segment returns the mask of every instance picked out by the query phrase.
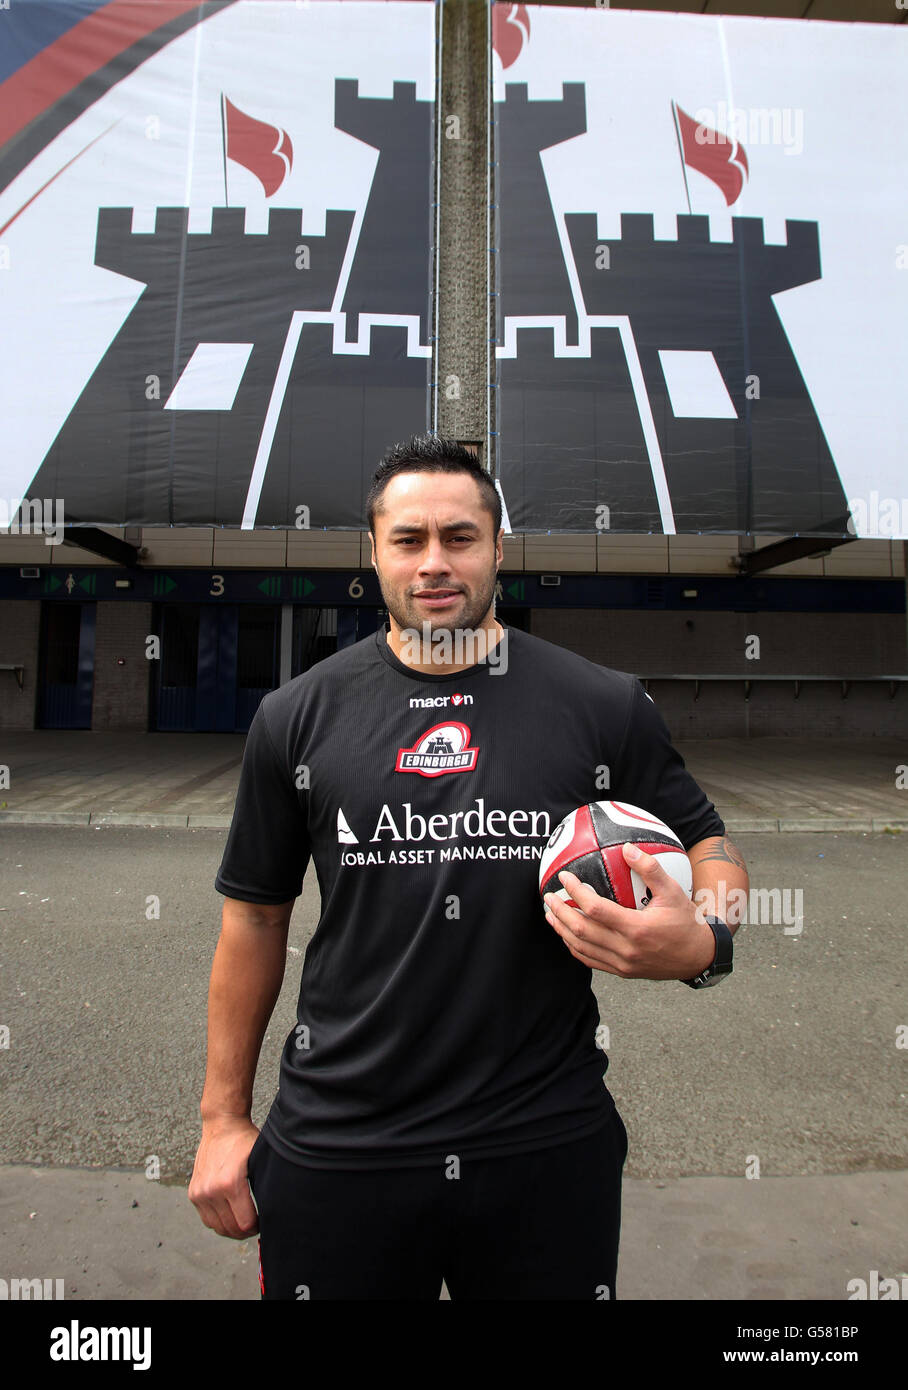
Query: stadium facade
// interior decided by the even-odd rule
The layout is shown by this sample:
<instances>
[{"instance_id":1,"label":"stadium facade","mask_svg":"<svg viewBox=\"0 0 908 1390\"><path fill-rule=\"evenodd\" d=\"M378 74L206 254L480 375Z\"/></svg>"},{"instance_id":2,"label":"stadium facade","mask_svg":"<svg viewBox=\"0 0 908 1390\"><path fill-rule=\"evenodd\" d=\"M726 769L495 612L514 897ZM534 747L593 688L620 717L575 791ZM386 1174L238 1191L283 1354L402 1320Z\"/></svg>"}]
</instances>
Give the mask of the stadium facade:
<instances>
[{"instance_id":1,"label":"stadium facade","mask_svg":"<svg viewBox=\"0 0 908 1390\"><path fill-rule=\"evenodd\" d=\"M263 694L385 622L363 510L372 470L389 443L431 429L471 446L499 483L507 522L496 612L506 622L645 680L676 737L905 734L907 693L904 343L908 253L891 229L905 217L906 153L897 129L908 15L887 0L792 0L763 20L602 6L275 0L130 5L127 0L76 0L70 11L38 1L0 13L0 26L18 22L0 72L0 268L5 369L0 557L0 729L245 731ZM296 25L318 78L307 91L290 59ZM852 84L847 114L837 114L843 72Z\"/></svg>"}]
</instances>

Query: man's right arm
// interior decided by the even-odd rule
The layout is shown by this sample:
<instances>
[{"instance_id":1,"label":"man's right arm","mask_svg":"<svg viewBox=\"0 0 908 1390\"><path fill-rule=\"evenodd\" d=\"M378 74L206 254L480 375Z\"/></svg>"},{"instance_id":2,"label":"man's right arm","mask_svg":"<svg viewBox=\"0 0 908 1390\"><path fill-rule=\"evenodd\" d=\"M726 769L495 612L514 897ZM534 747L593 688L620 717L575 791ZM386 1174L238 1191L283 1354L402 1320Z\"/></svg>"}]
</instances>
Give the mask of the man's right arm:
<instances>
[{"instance_id":1,"label":"man's right arm","mask_svg":"<svg viewBox=\"0 0 908 1390\"><path fill-rule=\"evenodd\" d=\"M258 904L225 897L222 924L211 972L208 1006L208 1048L206 1078L201 1102L202 1134L188 1194L204 1224L224 1236L240 1240L256 1233L259 1224L246 1178L246 1161L259 1133L251 1118L253 1084L262 1040L283 982L288 931L294 901L276 905Z\"/></svg>"}]
</instances>

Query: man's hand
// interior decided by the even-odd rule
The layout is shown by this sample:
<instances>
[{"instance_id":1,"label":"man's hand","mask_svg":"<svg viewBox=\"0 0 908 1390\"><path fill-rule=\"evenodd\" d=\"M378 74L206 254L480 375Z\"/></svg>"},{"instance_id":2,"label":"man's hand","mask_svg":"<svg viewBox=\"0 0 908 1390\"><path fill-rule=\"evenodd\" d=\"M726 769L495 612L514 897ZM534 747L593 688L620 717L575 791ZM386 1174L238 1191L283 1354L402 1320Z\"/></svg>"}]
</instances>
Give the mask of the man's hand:
<instances>
[{"instance_id":1,"label":"man's hand","mask_svg":"<svg viewBox=\"0 0 908 1390\"><path fill-rule=\"evenodd\" d=\"M197 1208L203 1223L220 1235L235 1239L245 1239L258 1232L258 1218L247 1181L247 1159L260 1132L248 1117L236 1116L203 1122L202 1135L188 1192L189 1199Z\"/></svg>"},{"instance_id":2,"label":"man's hand","mask_svg":"<svg viewBox=\"0 0 908 1390\"><path fill-rule=\"evenodd\" d=\"M653 897L644 910L624 908L603 897L568 870L558 876L579 909L571 907L550 893L545 895L546 917L581 964L626 978L687 980L704 970L714 961L716 948L714 934L682 887L665 870L655 858L626 843L623 850L625 859L644 880Z\"/></svg>"}]
</instances>

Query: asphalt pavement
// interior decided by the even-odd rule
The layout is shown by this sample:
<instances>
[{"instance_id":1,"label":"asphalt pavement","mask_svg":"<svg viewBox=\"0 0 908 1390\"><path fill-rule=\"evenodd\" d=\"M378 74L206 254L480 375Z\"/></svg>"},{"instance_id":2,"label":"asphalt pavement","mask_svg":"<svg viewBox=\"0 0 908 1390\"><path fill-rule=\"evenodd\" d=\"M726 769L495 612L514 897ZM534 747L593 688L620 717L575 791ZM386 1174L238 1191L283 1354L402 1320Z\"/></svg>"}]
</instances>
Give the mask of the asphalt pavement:
<instances>
[{"instance_id":1,"label":"asphalt pavement","mask_svg":"<svg viewBox=\"0 0 908 1390\"><path fill-rule=\"evenodd\" d=\"M593 977L611 1060L606 1079L629 1131L617 1295L622 1299L846 1299L849 1280L906 1276L904 1231L908 1225L908 1153L904 931L908 862L900 833L735 833L755 889L779 889L780 913L739 929L735 974L717 989L694 992L675 982L622 981L598 972ZM256 1241L230 1242L205 1229L185 1194L199 1133L198 1104L204 1076L206 991L222 900L212 886L226 829L88 824L72 826L4 824L0 830L0 935L3 963L1 1024L10 1030L0 1058L5 1113L0 1153L0 1277L62 1278L68 1298L257 1299ZM304 951L319 916L317 884L311 867L291 922L285 983L263 1045L252 1117L260 1124L274 1097L280 1049L293 1023Z\"/></svg>"}]
</instances>

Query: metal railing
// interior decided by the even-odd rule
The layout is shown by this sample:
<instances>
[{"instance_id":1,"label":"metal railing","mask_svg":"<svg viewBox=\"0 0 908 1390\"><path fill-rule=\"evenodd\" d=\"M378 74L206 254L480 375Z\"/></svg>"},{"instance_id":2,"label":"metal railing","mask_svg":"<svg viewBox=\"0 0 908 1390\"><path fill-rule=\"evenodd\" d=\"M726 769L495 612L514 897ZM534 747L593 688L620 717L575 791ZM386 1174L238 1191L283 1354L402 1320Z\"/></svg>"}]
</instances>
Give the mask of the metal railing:
<instances>
[{"instance_id":1,"label":"metal railing","mask_svg":"<svg viewBox=\"0 0 908 1390\"><path fill-rule=\"evenodd\" d=\"M851 685L886 682L889 686L889 698L894 699L900 685L908 682L908 674L896 675L843 675L743 674L708 674L666 673L658 674L637 675L648 694L650 683L655 681L694 682L694 700L699 699L700 687L703 682L742 682L744 687L744 699L749 702L752 685L757 682L793 682L795 699L799 699L801 685L806 682L821 682L838 683L841 687L841 698L847 699Z\"/></svg>"},{"instance_id":2,"label":"metal railing","mask_svg":"<svg viewBox=\"0 0 908 1390\"><path fill-rule=\"evenodd\" d=\"M19 690L21 691L24 686L24 665L18 664L4 664L0 663L0 671L11 671L15 673Z\"/></svg>"}]
</instances>

